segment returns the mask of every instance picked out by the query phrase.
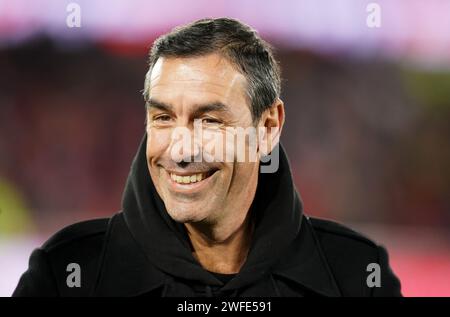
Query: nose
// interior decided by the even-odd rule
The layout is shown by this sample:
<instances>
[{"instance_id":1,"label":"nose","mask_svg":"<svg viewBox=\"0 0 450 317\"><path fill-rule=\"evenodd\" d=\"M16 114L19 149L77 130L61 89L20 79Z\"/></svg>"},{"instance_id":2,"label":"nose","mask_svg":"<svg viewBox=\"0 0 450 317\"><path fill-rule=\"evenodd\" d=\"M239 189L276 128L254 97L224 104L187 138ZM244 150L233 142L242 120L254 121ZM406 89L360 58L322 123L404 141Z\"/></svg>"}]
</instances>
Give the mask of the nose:
<instances>
[{"instance_id":1,"label":"nose","mask_svg":"<svg viewBox=\"0 0 450 317\"><path fill-rule=\"evenodd\" d=\"M172 140L170 148L170 156L173 161L177 163L180 167L185 167L191 162L197 161L201 161L201 155L202 151L201 146L201 138L196 138L194 133L186 127L181 127L174 130L172 134Z\"/></svg>"}]
</instances>

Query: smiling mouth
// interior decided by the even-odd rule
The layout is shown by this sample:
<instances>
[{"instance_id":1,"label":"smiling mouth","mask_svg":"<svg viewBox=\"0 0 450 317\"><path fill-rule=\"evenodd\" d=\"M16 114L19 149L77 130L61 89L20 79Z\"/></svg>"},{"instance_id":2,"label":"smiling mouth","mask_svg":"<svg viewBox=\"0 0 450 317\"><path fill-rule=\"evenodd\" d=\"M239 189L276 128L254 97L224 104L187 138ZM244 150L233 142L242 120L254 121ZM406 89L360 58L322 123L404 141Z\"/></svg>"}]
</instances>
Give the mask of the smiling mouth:
<instances>
[{"instance_id":1,"label":"smiling mouth","mask_svg":"<svg viewBox=\"0 0 450 317\"><path fill-rule=\"evenodd\" d=\"M206 179L216 172L218 170L211 170L211 171L199 173L194 173L186 175L181 175L174 173L169 172L170 178L175 182L179 184L190 184L200 182Z\"/></svg>"}]
</instances>

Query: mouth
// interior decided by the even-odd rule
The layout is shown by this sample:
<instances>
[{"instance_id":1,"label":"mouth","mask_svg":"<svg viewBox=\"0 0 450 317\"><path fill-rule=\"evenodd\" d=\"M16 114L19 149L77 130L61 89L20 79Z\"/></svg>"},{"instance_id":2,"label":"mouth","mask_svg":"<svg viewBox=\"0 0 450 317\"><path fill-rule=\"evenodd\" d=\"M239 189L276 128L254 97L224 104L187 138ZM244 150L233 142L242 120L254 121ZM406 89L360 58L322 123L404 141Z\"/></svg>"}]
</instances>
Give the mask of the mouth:
<instances>
[{"instance_id":1,"label":"mouth","mask_svg":"<svg viewBox=\"0 0 450 317\"><path fill-rule=\"evenodd\" d=\"M204 172L198 172L186 173L188 172L179 173L171 171L166 171L171 189L175 192L178 192L187 194L197 192L207 187L214 175L219 169L214 169Z\"/></svg>"},{"instance_id":2,"label":"mouth","mask_svg":"<svg viewBox=\"0 0 450 317\"><path fill-rule=\"evenodd\" d=\"M212 175L215 171L211 170L211 171L192 174L182 175L174 173L169 172L170 178L175 182L179 184L190 184L200 182L206 179Z\"/></svg>"}]
</instances>

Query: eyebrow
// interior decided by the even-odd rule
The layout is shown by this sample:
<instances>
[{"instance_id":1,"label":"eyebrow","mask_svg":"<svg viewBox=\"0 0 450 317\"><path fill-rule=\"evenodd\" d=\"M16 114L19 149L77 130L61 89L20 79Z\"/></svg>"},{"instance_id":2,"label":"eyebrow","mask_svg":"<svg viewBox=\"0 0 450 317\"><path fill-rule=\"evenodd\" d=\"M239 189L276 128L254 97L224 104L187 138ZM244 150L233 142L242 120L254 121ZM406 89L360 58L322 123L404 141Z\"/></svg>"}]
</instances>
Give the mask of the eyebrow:
<instances>
[{"instance_id":1,"label":"eyebrow","mask_svg":"<svg viewBox=\"0 0 450 317\"><path fill-rule=\"evenodd\" d=\"M167 104L163 102L158 101L154 99L150 98L146 103L146 107L147 109L154 108L164 111L173 112L173 106L169 104Z\"/></svg>"},{"instance_id":2,"label":"eyebrow","mask_svg":"<svg viewBox=\"0 0 450 317\"><path fill-rule=\"evenodd\" d=\"M229 113L230 111L228 106L220 102L212 102L214 103L209 103L201 105L198 105L195 109L192 115L193 117L197 117L204 113L216 111L218 112Z\"/></svg>"},{"instance_id":3,"label":"eyebrow","mask_svg":"<svg viewBox=\"0 0 450 317\"><path fill-rule=\"evenodd\" d=\"M205 113L215 111L229 113L230 111L228 106L221 102L210 102L212 103L201 104L196 106L191 116L193 117L197 117ZM147 109L154 108L158 109L163 111L174 112L174 108L172 105L150 98L147 102Z\"/></svg>"}]
</instances>

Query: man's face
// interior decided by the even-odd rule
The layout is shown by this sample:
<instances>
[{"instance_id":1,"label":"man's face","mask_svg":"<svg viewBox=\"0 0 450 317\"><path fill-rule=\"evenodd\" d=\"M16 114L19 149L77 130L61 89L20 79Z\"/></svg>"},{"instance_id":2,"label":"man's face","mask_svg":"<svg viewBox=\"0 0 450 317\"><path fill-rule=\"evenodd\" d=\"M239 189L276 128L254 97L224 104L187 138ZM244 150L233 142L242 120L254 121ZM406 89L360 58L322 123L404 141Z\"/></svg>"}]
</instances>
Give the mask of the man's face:
<instances>
[{"instance_id":1,"label":"man's face","mask_svg":"<svg viewBox=\"0 0 450 317\"><path fill-rule=\"evenodd\" d=\"M238 161L226 155L221 157L227 159L220 161L208 162L204 159L198 160L200 153L209 154L213 157L218 154L217 150L206 150L206 144L212 144L194 131L194 121L202 123L203 133L210 132L217 137L222 136L223 145L231 128L245 128L252 127L252 118L246 93L246 78L239 72L224 58L215 53L201 57L183 58L159 58L150 75L149 101L147 111L147 163L152 180L171 217L178 222L197 222L216 223L224 217L234 217L237 213L249 208L256 190L259 164L258 160ZM182 129L191 137L191 144L180 151L174 148L180 145L180 139L175 138L173 133ZM222 150L227 151L225 144ZM191 162L177 162L181 160Z\"/></svg>"}]
</instances>

